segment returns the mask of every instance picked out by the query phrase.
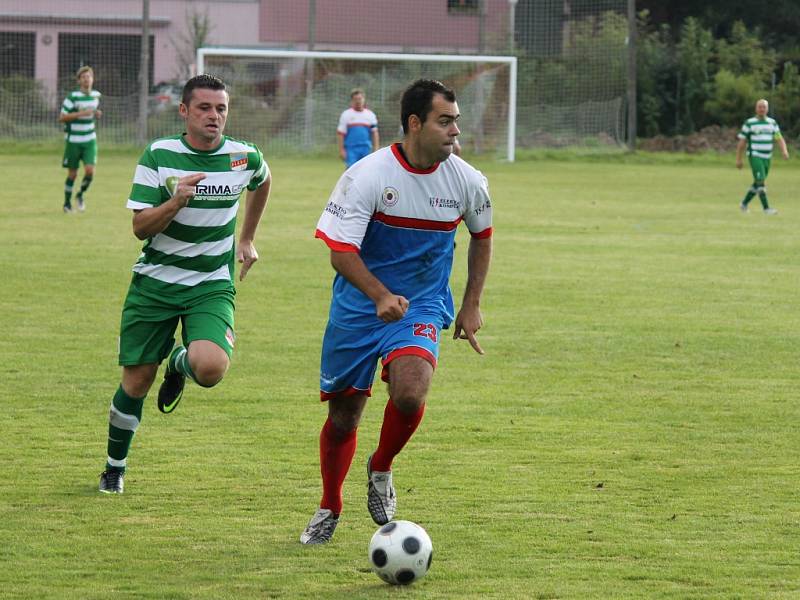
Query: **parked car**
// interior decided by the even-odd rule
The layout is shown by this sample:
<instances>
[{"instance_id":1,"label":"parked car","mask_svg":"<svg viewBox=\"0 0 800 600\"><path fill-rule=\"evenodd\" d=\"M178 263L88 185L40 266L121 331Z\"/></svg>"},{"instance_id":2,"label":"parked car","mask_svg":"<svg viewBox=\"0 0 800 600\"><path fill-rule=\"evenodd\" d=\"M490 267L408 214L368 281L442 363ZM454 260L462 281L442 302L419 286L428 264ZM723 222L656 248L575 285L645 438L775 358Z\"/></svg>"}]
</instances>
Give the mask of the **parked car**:
<instances>
[{"instance_id":1,"label":"parked car","mask_svg":"<svg viewBox=\"0 0 800 600\"><path fill-rule=\"evenodd\" d=\"M148 102L148 108L150 113L159 113L172 107L176 107L180 102L183 85L176 82L161 82L152 87Z\"/></svg>"}]
</instances>

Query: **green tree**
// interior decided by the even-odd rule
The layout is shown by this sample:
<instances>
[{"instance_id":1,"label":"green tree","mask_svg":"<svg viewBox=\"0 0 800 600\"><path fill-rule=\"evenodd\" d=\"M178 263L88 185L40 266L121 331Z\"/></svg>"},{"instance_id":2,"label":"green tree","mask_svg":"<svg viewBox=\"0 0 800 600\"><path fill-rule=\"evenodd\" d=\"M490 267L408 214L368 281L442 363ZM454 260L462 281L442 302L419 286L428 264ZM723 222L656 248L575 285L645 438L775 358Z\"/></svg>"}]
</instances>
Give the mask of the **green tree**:
<instances>
[{"instance_id":1,"label":"green tree","mask_svg":"<svg viewBox=\"0 0 800 600\"><path fill-rule=\"evenodd\" d=\"M739 124L744 118L752 113L754 104L757 99L766 96L762 83L755 74L743 75L737 75L726 69L721 69L716 75L714 80L715 88L714 96L706 102L705 108L711 118L718 124L732 126Z\"/></svg>"},{"instance_id":2,"label":"green tree","mask_svg":"<svg viewBox=\"0 0 800 600\"><path fill-rule=\"evenodd\" d=\"M771 111L788 137L796 139L800 134L800 72L796 65L786 62L784 66L782 79L771 95L770 107Z\"/></svg>"},{"instance_id":3,"label":"green tree","mask_svg":"<svg viewBox=\"0 0 800 600\"><path fill-rule=\"evenodd\" d=\"M674 85L675 60L669 29L665 24L655 29L651 24L648 11L641 11L638 16L637 73L637 116L640 134L649 137L668 132L667 123L669 115L673 113L675 104Z\"/></svg>"},{"instance_id":4,"label":"green tree","mask_svg":"<svg viewBox=\"0 0 800 600\"><path fill-rule=\"evenodd\" d=\"M720 70L726 70L736 75L743 75L752 76L765 85L770 82L777 61L775 51L765 48L759 30L749 32L743 22L737 21L733 26L729 40L721 39L717 40L717 58Z\"/></svg>"},{"instance_id":5,"label":"green tree","mask_svg":"<svg viewBox=\"0 0 800 600\"><path fill-rule=\"evenodd\" d=\"M714 49L714 40L711 32L703 27L698 19L689 16L681 27L676 55L677 67L677 89L675 130L680 133L688 133L703 125L706 118L704 106L713 91L712 76Z\"/></svg>"}]
</instances>

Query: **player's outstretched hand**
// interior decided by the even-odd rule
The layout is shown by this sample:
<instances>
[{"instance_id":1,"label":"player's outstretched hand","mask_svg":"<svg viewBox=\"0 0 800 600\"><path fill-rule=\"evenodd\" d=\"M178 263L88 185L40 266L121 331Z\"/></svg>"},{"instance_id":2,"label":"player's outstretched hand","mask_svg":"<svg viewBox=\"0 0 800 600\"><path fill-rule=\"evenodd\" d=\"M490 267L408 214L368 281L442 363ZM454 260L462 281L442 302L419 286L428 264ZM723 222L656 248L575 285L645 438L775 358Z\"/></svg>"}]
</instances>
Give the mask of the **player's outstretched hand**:
<instances>
[{"instance_id":1,"label":"player's outstretched hand","mask_svg":"<svg viewBox=\"0 0 800 600\"><path fill-rule=\"evenodd\" d=\"M485 354L480 345L475 335L483 324L482 316L479 307L467 307L462 307L457 316L455 322L453 339L467 339L474 350L481 355Z\"/></svg>"},{"instance_id":2,"label":"player's outstretched hand","mask_svg":"<svg viewBox=\"0 0 800 600\"><path fill-rule=\"evenodd\" d=\"M240 272L239 280L242 281L251 267L259 258L258 253L252 241L240 241L237 248L237 261L242 264Z\"/></svg>"},{"instance_id":3,"label":"player's outstretched hand","mask_svg":"<svg viewBox=\"0 0 800 600\"><path fill-rule=\"evenodd\" d=\"M382 297L376 304L376 311L378 318L387 323L396 321L403 317L408 309L409 305L409 301L405 297L389 293Z\"/></svg>"}]
</instances>

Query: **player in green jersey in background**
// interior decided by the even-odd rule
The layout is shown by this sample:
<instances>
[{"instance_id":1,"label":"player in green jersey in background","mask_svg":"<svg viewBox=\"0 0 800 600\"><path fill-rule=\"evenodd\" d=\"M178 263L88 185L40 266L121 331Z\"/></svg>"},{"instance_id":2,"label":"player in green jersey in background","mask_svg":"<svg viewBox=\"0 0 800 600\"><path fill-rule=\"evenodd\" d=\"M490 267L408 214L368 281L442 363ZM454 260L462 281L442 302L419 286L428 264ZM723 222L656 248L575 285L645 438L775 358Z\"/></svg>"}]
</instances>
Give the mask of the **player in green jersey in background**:
<instances>
[{"instance_id":1,"label":"player in green jersey in background","mask_svg":"<svg viewBox=\"0 0 800 600\"><path fill-rule=\"evenodd\" d=\"M102 493L122 493L129 446L142 417L143 402L154 381L160 363L169 356L157 401L158 409L168 414L178 406L187 377L203 387L214 387L227 372L234 345L234 261L241 263L240 281L259 257L253 243L256 230L267 203L271 182L269 169L258 146L223 136L228 112L228 94L222 81L209 75L199 75L186 82L179 111L185 122L184 134L156 140L147 147L137 166L127 207L133 210L133 231L137 238L146 241L141 256L133 268L133 276L122 311L119 355L123 379L112 401L109 418L108 458L98 486ZM239 196L247 188L247 202L237 248L234 244ZM182 326L182 344L173 349L173 339L179 320Z\"/></svg>"},{"instance_id":2,"label":"player in green jersey in background","mask_svg":"<svg viewBox=\"0 0 800 600\"><path fill-rule=\"evenodd\" d=\"M741 212L748 212L748 203L758 194L765 214L770 215L777 214L777 210L769 206L766 191L765 181L769 172L774 140L777 140L784 159L789 159L787 146L776 121L768 116L769 105L766 99L759 99L756 103L755 108L756 116L750 118L745 121L738 136L739 140L737 147L736 160L736 167L740 170L743 166L743 154L746 150L754 181L740 205Z\"/></svg>"},{"instance_id":3,"label":"player in green jersey in background","mask_svg":"<svg viewBox=\"0 0 800 600\"><path fill-rule=\"evenodd\" d=\"M76 74L80 89L69 93L63 102L58 121L64 124L66 144L61 165L69 170L65 184L63 209L66 214L72 211L71 197L80 162L84 162L84 176L76 197L78 211L85 211L84 195L93 179L97 157L97 144L95 128L95 121L102 116L102 111L98 109L101 93L92 88L94 81L94 73L90 66L82 66Z\"/></svg>"}]
</instances>

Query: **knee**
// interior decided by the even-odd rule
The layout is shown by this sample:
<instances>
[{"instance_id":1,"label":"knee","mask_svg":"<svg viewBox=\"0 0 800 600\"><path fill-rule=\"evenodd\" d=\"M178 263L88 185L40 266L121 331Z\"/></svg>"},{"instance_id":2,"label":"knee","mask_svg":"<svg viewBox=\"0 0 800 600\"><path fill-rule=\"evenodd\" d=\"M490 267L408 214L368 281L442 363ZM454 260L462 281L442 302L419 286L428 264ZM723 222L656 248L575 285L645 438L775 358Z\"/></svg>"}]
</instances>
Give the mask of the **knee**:
<instances>
[{"instance_id":1,"label":"knee","mask_svg":"<svg viewBox=\"0 0 800 600\"><path fill-rule=\"evenodd\" d=\"M123 372L121 385L126 394L134 398L142 398L147 395L155 379L157 369L157 365L127 367L123 368Z\"/></svg>"},{"instance_id":2,"label":"knee","mask_svg":"<svg viewBox=\"0 0 800 600\"><path fill-rule=\"evenodd\" d=\"M128 380L123 383L122 388L127 395L133 398L142 398L147 395L153 383L153 379L147 380L142 379L140 380Z\"/></svg>"},{"instance_id":3,"label":"knee","mask_svg":"<svg viewBox=\"0 0 800 600\"><path fill-rule=\"evenodd\" d=\"M360 423L360 416L352 413L346 414L338 413L335 415L331 415L331 421L335 428L337 434L341 435L345 435L357 429Z\"/></svg>"},{"instance_id":4,"label":"knee","mask_svg":"<svg viewBox=\"0 0 800 600\"><path fill-rule=\"evenodd\" d=\"M204 387L213 387L222 380L228 368L228 362L224 362L207 360L200 360L196 365L192 364L192 370L194 374L196 383Z\"/></svg>"},{"instance_id":5,"label":"knee","mask_svg":"<svg viewBox=\"0 0 800 600\"><path fill-rule=\"evenodd\" d=\"M337 398L329 400L329 415L330 419L337 431L342 434L346 434L357 429L360 423L361 418L366 402L366 396L353 396L355 397Z\"/></svg>"},{"instance_id":6,"label":"knee","mask_svg":"<svg viewBox=\"0 0 800 600\"><path fill-rule=\"evenodd\" d=\"M94 173L94 167L92 167L86 166L85 169L84 173L86 177L93 177Z\"/></svg>"},{"instance_id":7,"label":"knee","mask_svg":"<svg viewBox=\"0 0 800 600\"><path fill-rule=\"evenodd\" d=\"M416 413L425 405L426 395L418 391L412 390L402 390L397 393L392 395L391 400L399 412L406 414L412 414Z\"/></svg>"}]
</instances>

